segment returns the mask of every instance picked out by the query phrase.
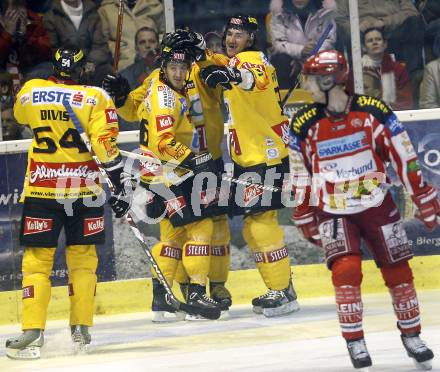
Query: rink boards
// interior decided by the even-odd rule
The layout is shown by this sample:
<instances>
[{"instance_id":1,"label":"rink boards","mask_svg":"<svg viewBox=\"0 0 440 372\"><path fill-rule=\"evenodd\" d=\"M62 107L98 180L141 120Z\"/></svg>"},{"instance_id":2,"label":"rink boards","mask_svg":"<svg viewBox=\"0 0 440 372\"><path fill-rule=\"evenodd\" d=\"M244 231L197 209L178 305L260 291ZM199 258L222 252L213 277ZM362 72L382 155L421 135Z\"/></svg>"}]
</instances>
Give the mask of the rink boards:
<instances>
[{"instance_id":1,"label":"rink boards","mask_svg":"<svg viewBox=\"0 0 440 372\"><path fill-rule=\"evenodd\" d=\"M145 278L130 280L98 283L96 294L95 313L102 315L150 311L152 296L151 279ZM333 296L330 273L324 264L292 266L293 279L299 299L326 296ZM252 298L265 292L266 289L258 272L254 269L229 272L228 287L232 294L234 304L250 304ZM411 264L414 273L417 290L440 289L440 256L420 256L412 259ZM20 322L21 310L21 291L0 292L0 324L11 324ZM57 319L68 318L69 308L68 290L66 286L52 287L52 296L48 312L48 319ZM363 272L364 278L362 288L362 293L378 293L387 291L380 274L373 261L369 260L363 262ZM180 296L179 286L174 286L175 293Z\"/></svg>"}]
</instances>

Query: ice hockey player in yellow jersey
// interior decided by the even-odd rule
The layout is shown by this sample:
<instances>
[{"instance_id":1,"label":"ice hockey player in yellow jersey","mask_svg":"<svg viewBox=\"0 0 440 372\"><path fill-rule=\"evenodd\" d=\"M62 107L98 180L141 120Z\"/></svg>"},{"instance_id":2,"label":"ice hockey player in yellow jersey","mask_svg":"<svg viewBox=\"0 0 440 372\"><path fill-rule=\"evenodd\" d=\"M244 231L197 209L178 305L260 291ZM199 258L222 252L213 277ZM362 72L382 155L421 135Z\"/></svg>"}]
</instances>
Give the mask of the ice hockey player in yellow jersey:
<instances>
[{"instance_id":1,"label":"ice hockey player in yellow jersey","mask_svg":"<svg viewBox=\"0 0 440 372\"><path fill-rule=\"evenodd\" d=\"M187 302L195 306L216 307L220 305L205 294L210 262L210 246L213 229L212 219L204 213L206 209L202 208L203 213L195 214L191 198L194 177L188 178L182 168L190 169L196 175L202 172L216 173L216 167L211 155L206 151L199 154L192 151L193 126L189 118L189 104L186 93L185 87L193 58L183 49L177 50L161 45L161 67L150 75L140 87L129 93L119 88L125 84L121 76L108 76L104 81L104 88L115 97L119 108L118 113L126 120L140 120L140 146L143 153L167 163L179 165L175 172L171 172L165 167L154 167L146 161L143 165L141 184L147 191L149 198L147 202L147 217L157 219L165 215L160 221L160 242L153 246L152 252L169 284L174 280L178 262L182 261L184 268L190 279ZM180 319L169 317L175 311L165 303L165 290L156 278L153 278L153 321L161 322ZM183 182L175 175L187 178Z\"/></svg>"},{"instance_id":2,"label":"ice hockey player in yellow jersey","mask_svg":"<svg viewBox=\"0 0 440 372\"><path fill-rule=\"evenodd\" d=\"M288 138L288 120L282 113L275 70L266 57L256 46L256 34L258 26L255 18L248 16L238 15L230 18L225 29L224 40L226 51L229 61L225 64L218 55L206 51L198 63L202 65L211 64L201 70L201 75L207 85L213 88L220 86L224 88L224 98L227 114L226 123L229 129L229 141L231 157L234 163L234 177L238 178L246 172L254 172L255 178L249 179L250 183L263 183L282 188L283 175L289 171L287 146ZM265 294L253 300L254 311L270 317L287 314L299 308L290 278L290 264L282 230L277 221L277 210L283 207L280 192L264 191L254 185L243 187L236 187L234 196L230 200L234 202L232 215L244 215L243 236L254 254L256 264L269 291ZM177 43L203 52L203 38L198 34L189 32L186 39L183 35ZM278 177L269 182L271 175L276 173Z\"/></svg>"},{"instance_id":3,"label":"ice hockey player in yellow jersey","mask_svg":"<svg viewBox=\"0 0 440 372\"><path fill-rule=\"evenodd\" d=\"M116 142L118 131L118 119L112 99L100 88L79 85L83 72L85 56L82 50L65 46L56 51L53 62L53 74L48 80L36 79L28 81L18 93L14 107L14 114L18 124L29 125L34 135L29 152L27 171L25 179L23 212L21 224L20 241L25 247L22 265L23 279L22 327L23 335L6 341L6 355L16 359L36 359L40 357L40 349L43 345L47 310L51 293L50 277L59 235L63 227L66 234L66 259L69 275L70 323L73 341L77 347L83 348L92 341L88 329L93 323L94 301L98 260L95 245L104 243L104 221L103 198L97 197L102 193L98 170L64 106L68 102L80 120L97 156L103 164L116 188L115 195L110 199L118 217L126 212L130 206L123 185L128 179L124 173L122 160Z\"/></svg>"}]
</instances>

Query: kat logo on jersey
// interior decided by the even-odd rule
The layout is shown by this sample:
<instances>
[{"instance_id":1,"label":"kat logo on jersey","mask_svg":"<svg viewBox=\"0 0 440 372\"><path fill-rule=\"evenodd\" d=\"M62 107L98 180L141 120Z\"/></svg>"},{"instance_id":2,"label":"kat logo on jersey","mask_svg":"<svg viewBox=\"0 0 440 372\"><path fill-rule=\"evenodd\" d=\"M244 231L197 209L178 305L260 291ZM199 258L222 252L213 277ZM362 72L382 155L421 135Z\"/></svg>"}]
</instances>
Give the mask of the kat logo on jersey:
<instances>
[{"instance_id":1,"label":"kat logo on jersey","mask_svg":"<svg viewBox=\"0 0 440 372\"><path fill-rule=\"evenodd\" d=\"M37 218L26 216L25 219L24 224L23 235L27 235L40 233L47 232L52 230L53 223L53 219L41 218Z\"/></svg>"},{"instance_id":2,"label":"kat logo on jersey","mask_svg":"<svg viewBox=\"0 0 440 372\"><path fill-rule=\"evenodd\" d=\"M100 217L92 218L85 218L84 221L84 237L94 235L104 231L104 218L105 217L101 216Z\"/></svg>"},{"instance_id":3,"label":"kat logo on jersey","mask_svg":"<svg viewBox=\"0 0 440 372\"><path fill-rule=\"evenodd\" d=\"M160 116L156 116L156 122L157 130L158 132L172 127L174 122L174 118L172 116L168 115L158 115Z\"/></svg>"},{"instance_id":4,"label":"kat logo on jersey","mask_svg":"<svg viewBox=\"0 0 440 372\"><path fill-rule=\"evenodd\" d=\"M116 110L113 108L109 108L111 109L106 109L105 112L106 116L106 120L108 124L118 123L118 118Z\"/></svg>"}]
</instances>

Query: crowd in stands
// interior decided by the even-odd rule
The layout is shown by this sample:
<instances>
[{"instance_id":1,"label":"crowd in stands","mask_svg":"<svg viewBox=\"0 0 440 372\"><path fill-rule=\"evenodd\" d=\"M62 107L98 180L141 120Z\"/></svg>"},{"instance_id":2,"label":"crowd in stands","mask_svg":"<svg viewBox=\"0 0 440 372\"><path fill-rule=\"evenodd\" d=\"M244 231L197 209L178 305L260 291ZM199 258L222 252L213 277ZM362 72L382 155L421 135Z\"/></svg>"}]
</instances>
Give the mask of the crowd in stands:
<instances>
[{"instance_id":1,"label":"crowd in stands","mask_svg":"<svg viewBox=\"0 0 440 372\"><path fill-rule=\"evenodd\" d=\"M88 84L100 86L104 76L112 71L116 39L119 0L0 0L0 100L3 140L24 138L30 135L14 128L11 110L15 95L25 81L34 78L47 78L51 73L51 61L53 50L66 43L80 46L87 54ZM363 83L365 93L382 99L396 110L440 107L440 0L359 0L359 26L361 33ZM258 35L259 43L276 69L281 89L289 89L298 74L304 61L314 49L320 37L331 23L331 28L320 49L339 49L351 60L349 0L203 0L174 0L174 14L176 27L188 27L205 35L209 47L218 52L222 51L222 26L227 17L235 13L252 14L257 18L260 28ZM153 69L159 44L165 32L164 0L124 0L124 12L118 71L128 79L131 88L136 88ZM354 86L352 75L346 89L353 92ZM126 123L122 123L122 130L136 128Z\"/></svg>"}]
</instances>

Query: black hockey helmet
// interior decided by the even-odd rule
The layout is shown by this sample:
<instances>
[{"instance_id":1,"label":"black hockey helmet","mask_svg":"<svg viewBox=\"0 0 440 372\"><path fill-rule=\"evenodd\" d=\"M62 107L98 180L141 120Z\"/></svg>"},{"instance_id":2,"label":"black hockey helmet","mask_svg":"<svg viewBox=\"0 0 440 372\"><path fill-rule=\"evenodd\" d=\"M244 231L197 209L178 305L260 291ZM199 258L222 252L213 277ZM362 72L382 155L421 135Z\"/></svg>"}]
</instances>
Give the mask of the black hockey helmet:
<instances>
[{"instance_id":1,"label":"black hockey helmet","mask_svg":"<svg viewBox=\"0 0 440 372\"><path fill-rule=\"evenodd\" d=\"M184 49L173 49L168 46L162 46L160 55L159 59L161 64L161 69L165 68L168 62L172 61L176 62L185 63L190 67L194 60L193 55Z\"/></svg>"},{"instance_id":2,"label":"black hockey helmet","mask_svg":"<svg viewBox=\"0 0 440 372\"><path fill-rule=\"evenodd\" d=\"M62 79L69 79L74 81L79 82L80 78L82 74L85 61L85 55L83 51L79 48L72 46L65 46L57 49L55 53L52 61L53 65L54 74L58 77Z\"/></svg>"},{"instance_id":3,"label":"black hockey helmet","mask_svg":"<svg viewBox=\"0 0 440 372\"><path fill-rule=\"evenodd\" d=\"M225 28L222 41L223 43L223 48L225 45L226 35L228 30L231 29L243 30L249 33L250 37L251 37L252 43L248 50L258 50L257 41L258 23L256 18L251 16L241 14L237 14L229 18Z\"/></svg>"}]
</instances>

